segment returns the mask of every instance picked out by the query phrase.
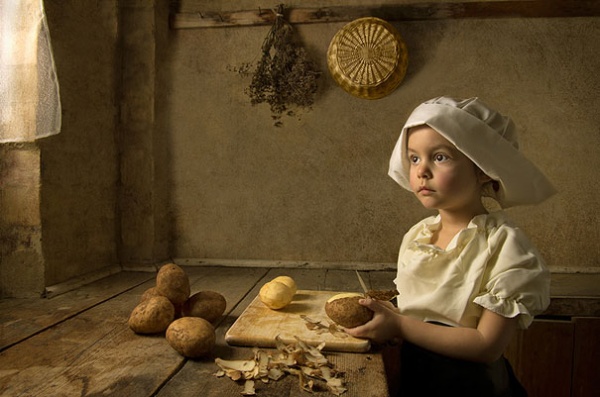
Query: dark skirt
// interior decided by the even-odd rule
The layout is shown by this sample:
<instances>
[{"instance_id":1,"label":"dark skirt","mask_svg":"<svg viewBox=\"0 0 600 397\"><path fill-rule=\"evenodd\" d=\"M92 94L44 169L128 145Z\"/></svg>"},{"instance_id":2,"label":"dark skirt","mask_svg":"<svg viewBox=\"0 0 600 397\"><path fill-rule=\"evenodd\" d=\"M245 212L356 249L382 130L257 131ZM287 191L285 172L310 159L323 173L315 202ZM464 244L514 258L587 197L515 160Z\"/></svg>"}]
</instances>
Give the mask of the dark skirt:
<instances>
[{"instance_id":1,"label":"dark skirt","mask_svg":"<svg viewBox=\"0 0 600 397\"><path fill-rule=\"evenodd\" d=\"M435 397L439 396L482 397L526 397L527 393L517 379L509 362L503 357L491 363L479 363L451 358L426 350L408 342L404 341L401 348L401 374L399 396L404 397Z\"/></svg>"}]
</instances>

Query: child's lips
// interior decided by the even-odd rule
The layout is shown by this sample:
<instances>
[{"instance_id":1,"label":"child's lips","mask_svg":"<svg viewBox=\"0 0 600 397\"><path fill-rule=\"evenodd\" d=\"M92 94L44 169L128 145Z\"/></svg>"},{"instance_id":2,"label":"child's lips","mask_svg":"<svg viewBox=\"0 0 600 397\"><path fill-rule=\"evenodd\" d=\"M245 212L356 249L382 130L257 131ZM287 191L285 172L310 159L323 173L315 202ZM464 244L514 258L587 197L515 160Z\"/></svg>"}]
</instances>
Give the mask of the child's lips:
<instances>
[{"instance_id":1,"label":"child's lips","mask_svg":"<svg viewBox=\"0 0 600 397\"><path fill-rule=\"evenodd\" d=\"M429 195L435 192L436 191L425 186L420 186L418 189L418 193L425 195Z\"/></svg>"}]
</instances>

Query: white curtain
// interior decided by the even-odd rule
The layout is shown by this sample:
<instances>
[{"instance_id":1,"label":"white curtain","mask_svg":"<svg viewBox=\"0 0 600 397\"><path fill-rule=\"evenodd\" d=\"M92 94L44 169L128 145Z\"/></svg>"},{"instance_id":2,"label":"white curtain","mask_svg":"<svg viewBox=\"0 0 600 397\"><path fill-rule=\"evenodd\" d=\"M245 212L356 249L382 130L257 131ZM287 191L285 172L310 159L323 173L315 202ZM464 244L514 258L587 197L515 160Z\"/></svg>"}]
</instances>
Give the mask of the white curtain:
<instances>
[{"instance_id":1,"label":"white curtain","mask_svg":"<svg viewBox=\"0 0 600 397\"><path fill-rule=\"evenodd\" d=\"M61 126L61 108L59 88L44 8L43 0L0 0L0 142L30 142L34 140L59 133Z\"/></svg>"}]
</instances>

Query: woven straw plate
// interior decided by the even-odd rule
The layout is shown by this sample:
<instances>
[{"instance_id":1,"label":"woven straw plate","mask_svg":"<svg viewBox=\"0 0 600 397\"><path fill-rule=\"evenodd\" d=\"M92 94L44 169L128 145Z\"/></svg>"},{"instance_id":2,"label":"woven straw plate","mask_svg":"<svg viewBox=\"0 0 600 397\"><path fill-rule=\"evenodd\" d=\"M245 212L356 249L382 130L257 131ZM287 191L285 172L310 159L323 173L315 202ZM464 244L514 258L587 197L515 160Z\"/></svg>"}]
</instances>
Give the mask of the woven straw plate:
<instances>
[{"instance_id":1,"label":"woven straw plate","mask_svg":"<svg viewBox=\"0 0 600 397\"><path fill-rule=\"evenodd\" d=\"M369 99L376 99L386 96L396 89L404 78L408 63L408 55L405 43L396 29L389 23L381 19L373 17L367 17L354 20L346 25L335 34L328 48L328 68L333 78L340 87L350 94L360 98Z\"/></svg>"}]
</instances>

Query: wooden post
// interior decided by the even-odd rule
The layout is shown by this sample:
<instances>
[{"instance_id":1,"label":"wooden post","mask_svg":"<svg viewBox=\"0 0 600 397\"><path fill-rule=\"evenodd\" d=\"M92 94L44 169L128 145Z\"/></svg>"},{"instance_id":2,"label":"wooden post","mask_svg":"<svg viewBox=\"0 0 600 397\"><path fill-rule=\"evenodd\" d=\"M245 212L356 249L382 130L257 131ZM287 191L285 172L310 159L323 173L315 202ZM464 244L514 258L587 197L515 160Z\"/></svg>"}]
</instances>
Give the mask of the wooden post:
<instances>
[{"instance_id":1,"label":"wooden post","mask_svg":"<svg viewBox=\"0 0 600 397\"><path fill-rule=\"evenodd\" d=\"M154 264L154 194L154 159L153 155L155 88L155 31L154 4L145 0L127 0L120 2L121 21L122 69L120 108L119 142L120 152L120 189L119 204L121 235L119 246L119 255L122 265L129 267Z\"/></svg>"}]
</instances>

